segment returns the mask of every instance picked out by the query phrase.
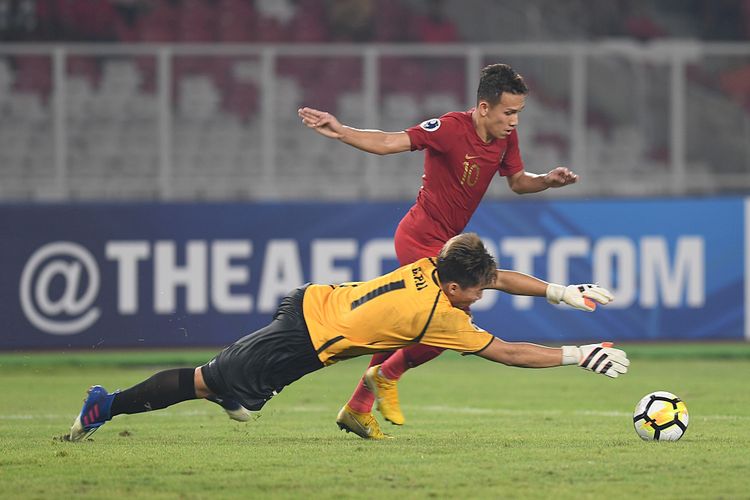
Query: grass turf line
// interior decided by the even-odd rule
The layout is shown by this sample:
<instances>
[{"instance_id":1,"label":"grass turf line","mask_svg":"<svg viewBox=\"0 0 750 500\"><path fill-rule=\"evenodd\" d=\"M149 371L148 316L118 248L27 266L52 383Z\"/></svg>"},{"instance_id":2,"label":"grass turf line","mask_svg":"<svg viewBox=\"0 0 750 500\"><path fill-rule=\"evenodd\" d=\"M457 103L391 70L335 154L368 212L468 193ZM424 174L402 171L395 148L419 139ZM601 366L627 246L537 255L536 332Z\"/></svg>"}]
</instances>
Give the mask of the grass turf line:
<instances>
[{"instance_id":1,"label":"grass turf line","mask_svg":"<svg viewBox=\"0 0 750 500\"><path fill-rule=\"evenodd\" d=\"M218 347L214 349L207 348L199 349L165 350L154 349L146 350L109 350L36 352L32 351L0 352L0 368L32 367L47 368L51 367L112 366L126 367L164 365L197 366L206 362L222 349ZM625 349L632 360L645 359L743 359L750 360L750 343L742 342L728 342L710 343L696 342L694 343L650 343L616 344L615 347Z\"/></svg>"}]
</instances>

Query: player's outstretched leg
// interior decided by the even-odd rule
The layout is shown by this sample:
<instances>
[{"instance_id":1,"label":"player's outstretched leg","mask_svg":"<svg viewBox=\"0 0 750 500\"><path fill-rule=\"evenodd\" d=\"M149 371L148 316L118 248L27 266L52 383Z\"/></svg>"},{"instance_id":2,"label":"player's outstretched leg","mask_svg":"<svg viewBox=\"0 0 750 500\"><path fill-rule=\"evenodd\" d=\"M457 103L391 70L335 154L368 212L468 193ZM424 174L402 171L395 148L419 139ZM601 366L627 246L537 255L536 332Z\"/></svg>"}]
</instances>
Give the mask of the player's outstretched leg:
<instances>
[{"instance_id":1,"label":"player's outstretched leg","mask_svg":"<svg viewBox=\"0 0 750 500\"><path fill-rule=\"evenodd\" d=\"M400 407L397 382L405 371L431 360L440 355L445 349L421 344L411 346L401 349L388 358L380 367L371 366L366 373L364 379L366 385L374 395L377 402L377 407L385 419L396 425L404 425L405 418Z\"/></svg>"},{"instance_id":2,"label":"player's outstretched leg","mask_svg":"<svg viewBox=\"0 0 750 500\"><path fill-rule=\"evenodd\" d=\"M105 422L120 414L132 414L162 409L177 403L188 400L196 399L194 376L195 368L178 368L161 371L155 374L146 380L122 392L116 391L110 394L100 386L94 386L90 388L82 409L70 430L69 439L73 441L79 441L89 436L99 428Z\"/></svg>"},{"instance_id":3,"label":"player's outstretched leg","mask_svg":"<svg viewBox=\"0 0 750 500\"><path fill-rule=\"evenodd\" d=\"M68 437L70 441L78 441L88 437L107 421L111 419L110 411L112 402L116 393L109 394L102 386L96 385L89 388L81 411L74 421Z\"/></svg>"},{"instance_id":4,"label":"player's outstretched leg","mask_svg":"<svg viewBox=\"0 0 750 500\"><path fill-rule=\"evenodd\" d=\"M208 396L206 399L215 403L221 406L231 419L242 422L250 420L252 416L252 412L244 407L237 401L231 398L215 396Z\"/></svg>"},{"instance_id":5,"label":"player's outstretched leg","mask_svg":"<svg viewBox=\"0 0 750 500\"><path fill-rule=\"evenodd\" d=\"M383 433L374 415L370 412L361 413L354 411L347 403L340 411L337 417L336 422L339 428L348 432L352 432L365 439L379 440L386 439L390 439L393 437Z\"/></svg>"}]
</instances>

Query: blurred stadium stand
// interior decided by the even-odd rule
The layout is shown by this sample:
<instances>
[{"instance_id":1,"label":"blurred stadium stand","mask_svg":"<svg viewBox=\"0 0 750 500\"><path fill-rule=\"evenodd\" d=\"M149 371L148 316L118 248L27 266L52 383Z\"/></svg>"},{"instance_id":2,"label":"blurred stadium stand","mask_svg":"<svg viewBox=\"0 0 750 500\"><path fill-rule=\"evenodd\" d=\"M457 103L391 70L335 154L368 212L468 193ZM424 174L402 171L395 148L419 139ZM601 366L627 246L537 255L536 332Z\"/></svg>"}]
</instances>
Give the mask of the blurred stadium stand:
<instances>
[{"instance_id":1,"label":"blurred stadium stand","mask_svg":"<svg viewBox=\"0 0 750 500\"><path fill-rule=\"evenodd\" d=\"M421 153L376 157L326 139L300 125L295 109L304 104L329 110L350 126L400 130L434 116L471 106L480 67L498 61L511 63L527 79L532 91L521 119L522 154L529 170L540 172L564 163L587 179L577 189L551 192L543 196L574 196L735 193L750 190L750 0L586 1L270 0L0 0L0 200L98 200L413 199L421 176ZM491 186L492 197L510 196L503 182Z\"/></svg>"}]
</instances>

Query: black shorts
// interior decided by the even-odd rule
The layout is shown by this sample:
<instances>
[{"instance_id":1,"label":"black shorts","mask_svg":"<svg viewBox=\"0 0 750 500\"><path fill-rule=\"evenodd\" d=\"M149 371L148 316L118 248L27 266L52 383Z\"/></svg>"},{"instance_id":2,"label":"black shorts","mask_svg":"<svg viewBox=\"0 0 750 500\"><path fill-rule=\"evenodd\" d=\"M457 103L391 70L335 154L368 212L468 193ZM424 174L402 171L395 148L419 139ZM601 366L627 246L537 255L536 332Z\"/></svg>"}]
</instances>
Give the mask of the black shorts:
<instances>
[{"instance_id":1,"label":"black shorts","mask_svg":"<svg viewBox=\"0 0 750 500\"><path fill-rule=\"evenodd\" d=\"M270 324L240 339L222 351L212 360L201 368L204 380L209 389L219 396L232 398L239 401L247 410L259 411L267 401L286 386L307 374L323 367L315 351L303 315L303 297L308 284L294 290L282 300Z\"/></svg>"}]
</instances>

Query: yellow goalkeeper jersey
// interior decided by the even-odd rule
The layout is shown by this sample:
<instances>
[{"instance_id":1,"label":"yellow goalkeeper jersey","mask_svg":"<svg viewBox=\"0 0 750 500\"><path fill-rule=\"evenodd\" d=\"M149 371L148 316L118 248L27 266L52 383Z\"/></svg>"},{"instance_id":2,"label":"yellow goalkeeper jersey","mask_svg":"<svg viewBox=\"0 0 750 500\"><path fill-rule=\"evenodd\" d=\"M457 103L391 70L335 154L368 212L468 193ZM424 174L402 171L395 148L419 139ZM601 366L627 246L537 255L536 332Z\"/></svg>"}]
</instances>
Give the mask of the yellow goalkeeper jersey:
<instances>
[{"instance_id":1,"label":"yellow goalkeeper jersey","mask_svg":"<svg viewBox=\"0 0 750 500\"><path fill-rule=\"evenodd\" d=\"M468 313L453 306L440 288L434 259L425 258L369 281L345 283L338 285L310 285L305 292L303 303L304 316L318 357L326 366L345 359L375 352L395 350L416 343L420 343L470 353L481 351L493 340L493 335L473 324Z\"/></svg>"}]
</instances>

